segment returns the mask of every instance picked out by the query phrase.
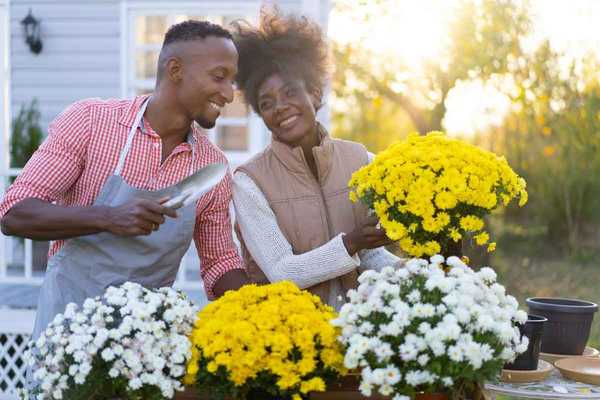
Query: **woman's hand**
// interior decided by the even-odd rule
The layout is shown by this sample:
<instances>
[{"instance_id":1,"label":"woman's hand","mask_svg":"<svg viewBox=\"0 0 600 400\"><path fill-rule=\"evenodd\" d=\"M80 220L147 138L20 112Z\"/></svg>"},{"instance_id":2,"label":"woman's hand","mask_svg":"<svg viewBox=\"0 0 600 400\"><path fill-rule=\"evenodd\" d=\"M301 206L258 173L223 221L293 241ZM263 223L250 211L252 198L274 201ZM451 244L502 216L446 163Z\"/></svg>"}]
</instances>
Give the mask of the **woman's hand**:
<instances>
[{"instance_id":1,"label":"woman's hand","mask_svg":"<svg viewBox=\"0 0 600 400\"><path fill-rule=\"evenodd\" d=\"M388 238L384 230L378 227L378 217L374 215L367 218L367 219L363 225L356 228L351 232L344 235L343 238L343 242L349 255L351 256L363 249L370 249L379 247L393 243L393 241Z\"/></svg>"}]
</instances>

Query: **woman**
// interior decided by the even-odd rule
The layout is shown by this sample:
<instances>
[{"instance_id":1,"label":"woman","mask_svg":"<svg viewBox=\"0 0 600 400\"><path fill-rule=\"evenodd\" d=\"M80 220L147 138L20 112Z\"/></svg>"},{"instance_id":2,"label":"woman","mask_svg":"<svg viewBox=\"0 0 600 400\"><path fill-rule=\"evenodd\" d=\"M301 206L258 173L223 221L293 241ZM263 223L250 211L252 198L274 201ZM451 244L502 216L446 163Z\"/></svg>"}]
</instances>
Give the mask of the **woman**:
<instances>
[{"instance_id":1,"label":"woman","mask_svg":"<svg viewBox=\"0 0 600 400\"><path fill-rule=\"evenodd\" d=\"M347 184L353 172L369 162L372 157L363 146L357 143L333 139L316 119L316 113L320 107L327 74L327 46L319 26L302 17L284 16L275 13L262 15L259 28L238 22L234 36L239 55L237 82L247 102L262 119L272 134L272 142L265 150L237 169L234 175L234 201L238 223L237 230L250 280L257 283L290 280L320 296L323 301L337 308L345 302L344 293L357 286L358 270L398 264L401 260L381 247L390 242L363 205L350 203Z\"/></svg>"}]
</instances>

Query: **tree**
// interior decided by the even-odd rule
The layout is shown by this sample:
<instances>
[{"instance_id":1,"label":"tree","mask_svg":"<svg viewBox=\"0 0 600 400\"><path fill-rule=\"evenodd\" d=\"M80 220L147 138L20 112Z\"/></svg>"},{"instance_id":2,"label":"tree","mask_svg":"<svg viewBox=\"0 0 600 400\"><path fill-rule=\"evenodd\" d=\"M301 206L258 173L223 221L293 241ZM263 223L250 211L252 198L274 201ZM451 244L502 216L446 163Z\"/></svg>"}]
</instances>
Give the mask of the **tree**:
<instances>
[{"instance_id":1,"label":"tree","mask_svg":"<svg viewBox=\"0 0 600 400\"><path fill-rule=\"evenodd\" d=\"M528 15L528 3L503 0L460 1L449 24L449 34L440 59L429 61L419 71L408 67L412 60L399 60L392 55L384 56L374 54L363 42L342 43L334 42L332 47L336 68L333 81L334 98L338 100L331 111L334 122L348 117L344 108L352 108L357 125L370 127L365 136L376 135L381 121L408 118L414 129L421 133L442 129L442 122L446 112L445 100L457 81L477 78L486 79L494 74L506 72L509 56L518 57L523 53L521 39L529 33L531 24ZM373 2L357 2L350 0L337 1L334 12L351 14L350 18L356 19L356 26L363 26L368 33L369 24L380 24L380 17L403 3L392 0L377 0ZM379 102L389 104L385 108L389 118L372 110ZM343 125L334 131L337 136L347 137L349 128ZM410 40L410 38L398 38L398 40ZM379 120L370 119L376 116Z\"/></svg>"}]
</instances>

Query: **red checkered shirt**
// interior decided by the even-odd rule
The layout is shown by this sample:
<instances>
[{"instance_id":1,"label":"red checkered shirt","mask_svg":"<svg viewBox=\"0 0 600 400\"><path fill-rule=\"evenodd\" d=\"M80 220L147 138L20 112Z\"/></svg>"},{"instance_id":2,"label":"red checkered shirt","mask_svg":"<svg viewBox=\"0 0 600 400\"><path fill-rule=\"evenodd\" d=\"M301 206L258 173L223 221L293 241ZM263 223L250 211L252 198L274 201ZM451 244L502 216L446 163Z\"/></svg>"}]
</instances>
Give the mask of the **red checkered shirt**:
<instances>
[{"instance_id":1,"label":"red checkered shirt","mask_svg":"<svg viewBox=\"0 0 600 400\"><path fill-rule=\"evenodd\" d=\"M90 99L77 102L69 107L50 124L47 138L34 154L14 183L7 191L0 205L0 217L18 202L26 198L37 198L65 206L91 206L107 178L113 174L134 118L146 96L139 96L132 100L112 99L108 100ZM162 141L145 121L144 131L138 130L126 159L121 176L127 183L137 188L148 190L157 190L178 182L189 174L192 157L192 145L195 146L195 169L215 162L226 162L224 154L210 142L201 131L193 126L192 133L195 140L179 144L161 165ZM196 222L193 236L201 262L201 275L209 298L214 299L213 286L229 270L244 269L233 240L229 210L231 196L232 174L228 173L221 183L197 201ZM64 244L63 239L52 243L48 256L55 254Z\"/></svg>"}]
</instances>

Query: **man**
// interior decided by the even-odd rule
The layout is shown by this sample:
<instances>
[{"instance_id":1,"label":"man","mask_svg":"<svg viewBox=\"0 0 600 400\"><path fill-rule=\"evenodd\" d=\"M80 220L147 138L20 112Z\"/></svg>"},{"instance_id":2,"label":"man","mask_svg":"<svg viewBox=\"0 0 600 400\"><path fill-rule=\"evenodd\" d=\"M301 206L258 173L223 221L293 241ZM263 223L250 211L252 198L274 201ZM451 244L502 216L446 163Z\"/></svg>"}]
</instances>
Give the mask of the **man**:
<instances>
[{"instance_id":1,"label":"man","mask_svg":"<svg viewBox=\"0 0 600 400\"><path fill-rule=\"evenodd\" d=\"M101 294L109 286L133 280L149 288L172 285L181 260L193 237L202 263L201 275L209 298L219 297L227 290L239 288L247 280L233 241L228 208L231 197L231 177L229 173L216 187L193 204L175 211L161 205L168 198L159 190L175 183L207 164L226 161L224 155L193 125L194 121L204 128L213 128L223 106L233 100L233 83L237 70L238 55L229 31L208 22L186 21L171 27L166 34L159 58L157 80L154 93L129 100L109 100L89 99L74 103L50 124L48 137L7 192L0 206L2 233L40 240L53 240L45 279L41 289L33 337L37 338L51 320L70 302L82 303L85 298Z\"/></svg>"}]
</instances>

